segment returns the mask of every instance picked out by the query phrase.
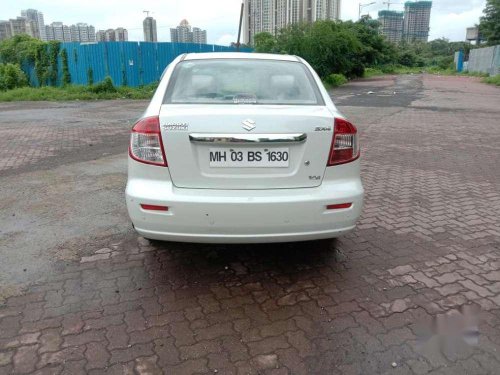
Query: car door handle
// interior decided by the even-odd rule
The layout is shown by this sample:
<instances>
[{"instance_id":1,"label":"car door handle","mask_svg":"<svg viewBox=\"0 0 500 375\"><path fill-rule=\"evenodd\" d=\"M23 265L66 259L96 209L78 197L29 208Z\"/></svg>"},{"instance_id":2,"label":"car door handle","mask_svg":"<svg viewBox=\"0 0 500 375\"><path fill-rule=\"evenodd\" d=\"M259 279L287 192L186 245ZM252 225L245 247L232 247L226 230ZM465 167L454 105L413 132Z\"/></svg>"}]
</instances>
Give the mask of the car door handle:
<instances>
[{"instance_id":1,"label":"car door handle","mask_svg":"<svg viewBox=\"0 0 500 375\"><path fill-rule=\"evenodd\" d=\"M307 137L307 133L279 134L227 134L205 133L191 133L189 136L190 141L194 143L210 143L214 144L245 143L302 143L306 141Z\"/></svg>"}]
</instances>

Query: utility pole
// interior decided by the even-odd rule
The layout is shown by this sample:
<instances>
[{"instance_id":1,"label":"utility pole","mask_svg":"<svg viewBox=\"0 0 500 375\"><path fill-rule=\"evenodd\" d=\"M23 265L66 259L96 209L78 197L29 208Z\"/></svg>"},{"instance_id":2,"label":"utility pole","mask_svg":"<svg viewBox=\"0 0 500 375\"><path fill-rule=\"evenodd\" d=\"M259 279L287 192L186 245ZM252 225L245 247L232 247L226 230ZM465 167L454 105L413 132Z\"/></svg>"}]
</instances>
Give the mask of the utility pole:
<instances>
[{"instance_id":1,"label":"utility pole","mask_svg":"<svg viewBox=\"0 0 500 375\"><path fill-rule=\"evenodd\" d=\"M236 47L237 52L241 51L240 50L240 41L241 33L242 23L244 8L244 4L242 1L241 6L239 23L238 34L237 40Z\"/></svg>"},{"instance_id":2,"label":"utility pole","mask_svg":"<svg viewBox=\"0 0 500 375\"><path fill-rule=\"evenodd\" d=\"M376 2L371 2L369 3L364 4L360 3L359 2L359 6L358 19L362 18L361 17L361 14L362 8L367 7L371 5L376 4Z\"/></svg>"}]
</instances>

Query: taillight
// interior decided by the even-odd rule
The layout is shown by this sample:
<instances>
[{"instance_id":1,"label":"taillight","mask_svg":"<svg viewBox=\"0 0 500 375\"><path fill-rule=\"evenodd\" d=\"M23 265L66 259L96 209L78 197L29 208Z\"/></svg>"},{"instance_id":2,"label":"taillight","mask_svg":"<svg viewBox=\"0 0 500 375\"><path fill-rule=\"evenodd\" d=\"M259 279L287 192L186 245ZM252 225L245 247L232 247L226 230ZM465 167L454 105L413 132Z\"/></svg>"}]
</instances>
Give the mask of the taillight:
<instances>
[{"instance_id":1,"label":"taillight","mask_svg":"<svg viewBox=\"0 0 500 375\"><path fill-rule=\"evenodd\" d=\"M167 166L167 161L165 155L161 138L159 118L157 115L152 117L147 117L140 120L133 126L130 139L129 153L132 158L143 163L163 166Z\"/></svg>"},{"instance_id":2,"label":"taillight","mask_svg":"<svg viewBox=\"0 0 500 375\"><path fill-rule=\"evenodd\" d=\"M355 126L346 120L336 117L334 127L334 132L327 166L330 166L347 163L353 161L359 157L359 151L357 130Z\"/></svg>"}]
</instances>

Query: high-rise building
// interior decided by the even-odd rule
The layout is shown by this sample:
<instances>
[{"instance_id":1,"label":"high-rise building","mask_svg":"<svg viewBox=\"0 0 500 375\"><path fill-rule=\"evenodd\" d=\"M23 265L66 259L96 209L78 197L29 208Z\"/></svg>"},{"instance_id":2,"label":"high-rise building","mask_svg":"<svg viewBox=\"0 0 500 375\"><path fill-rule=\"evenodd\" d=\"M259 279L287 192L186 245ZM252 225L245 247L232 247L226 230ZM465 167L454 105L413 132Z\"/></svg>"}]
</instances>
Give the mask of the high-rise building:
<instances>
[{"instance_id":1,"label":"high-rise building","mask_svg":"<svg viewBox=\"0 0 500 375\"><path fill-rule=\"evenodd\" d=\"M191 27L188 21L185 19L180 22L179 26L170 29L171 42L189 43L207 44L207 31L196 27Z\"/></svg>"},{"instance_id":2,"label":"high-rise building","mask_svg":"<svg viewBox=\"0 0 500 375\"><path fill-rule=\"evenodd\" d=\"M66 25L61 22L53 22L49 25L45 25L45 31L47 40L52 41L52 40L64 42L68 42L72 41L71 36L70 28Z\"/></svg>"},{"instance_id":3,"label":"high-rise building","mask_svg":"<svg viewBox=\"0 0 500 375\"><path fill-rule=\"evenodd\" d=\"M33 37L32 23L28 21L25 17L18 17L15 19L11 19L8 21L10 25L10 35L13 36L21 34L26 34Z\"/></svg>"},{"instance_id":4,"label":"high-rise building","mask_svg":"<svg viewBox=\"0 0 500 375\"><path fill-rule=\"evenodd\" d=\"M42 40L43 41L47 41L47 37L46 37L44 20L43 13L37 10L33 9L27 9L21 11L21 16L27 19L30 24L33 36L34 37Z\"/></svg>"},{"instance_id":5,"label":"high-rise building","mask_svg":"<svg viewBox=\"0 0 500 375\"><path fill-rule=\"evenodd\" d=\"M409 2L409 1L405 3L405 9L403 33L403 39L408 42L421 41L425 42L428 40L430 19L432 5L432 1L423 1Z\"/></svg>"},{"instance_id":6,"label":"high-rise building","mask_svg":"<svg viewBox=\"0 0 500 375\"><path fill-rule=\"evenodd\" d=\"M254 35L261 32L269 32L275 35L283 28L290 24L304 22L314 22L318 20L335 20L340 19L341 0L244 0L244 14L243 37L243 42L247 44L252 43Z\"/></svg>"},{"instance_id":7,"label":"high-rise building","mask_svg":"<svg viewBox=\"0 0 500 375\"><path fill-rule=\"evenodd\" d=\"M71 41L80 42L96 42L96 37L95 30L94 26L83 23L77 23L76 25L72 25L68 28L70 29Z\"/></svg>"},{"instance_id":8,"label":"high-rise building","mask_svg":"<svg viewBox=\"0 0 500 375\"><path fill-rule=\"evenodd\" d=\"M98 42L103 41L128 41L128 33L127 29L121 28L122 27L115 29L99 30L96 34L96 39Z\"/></svg>"},{"instance_id":9,"label":"high-rise building","mask_svg":"<svg viewBox=\"0 0 500 375\"><path fill-rule=\"evenodd\" d=\"M199 28L195 27L194 26L192 30L193 38L193 43L202 44L207 44L207 34L206 30L203 30Z\"/></svg>"},{"instance_id":10,"label":"high-rise building","mask_svg":"<svg viewBox=\"0 0 500 375\"><path fill-rule=\"evenodd\" d=\"M96 35L94 26L83 23L78 23L78 24L69 26L65 25L61 22L52 22L51 24L45 26L45 33L47 40L52 41L52 40L64 42L96 42Z\"/></svg>"},{"instance_id":11,"label":"high-rise building","mask_svg":"<svg viewBox=\"0 0 500 375\"><path fill-rule=\"evenodd\" d=\"M7 39L11 37L12 37L11 27L10 26L10 22L5 20L0 20L0 41Z\"/></svg>"},{"instance_id":12,"label":"high-rise building","mask_svg":"<svg viewBox=\"0 0 500 375\"><path fill-rule=\"evenodd\" d=\"M381 35L382 35L390 42L396 43L401 42L403 35L404 12L386 10L378 11L378 20L380 24L379 30Z\"/></svg>"},{"instance_id":13,"label":"high-rise building","mask_svg":"<svg viewBox=\"0 0 500 375\"><path fill-rule=\"evenodd\" d=\"M157 42L157 31L156 20L152 17L149 16L144 19L143 24L144 37L144 41L155 42Z\"/></svg>"},{"instance_id":14,"label":"high-rise building","mask_svg":"<svg viewBox=\"0 0 500 375\"><path fill-rule=\"evenodd\" d=\"M127 29L120 27L114 30L115 36L115 40L118 41L128 41L128 33Z\"/></svg>"},{"instance_id":15,"label":"high-rise building","mask_svg":"<svg viewBox=\"0 0 500 375\"><path fill-rule=\"evenodd\" d=\"M106 38L106 30L100 30L96 32L96 41L99 42L107 41Z\"/></svg>"}]
</instances>

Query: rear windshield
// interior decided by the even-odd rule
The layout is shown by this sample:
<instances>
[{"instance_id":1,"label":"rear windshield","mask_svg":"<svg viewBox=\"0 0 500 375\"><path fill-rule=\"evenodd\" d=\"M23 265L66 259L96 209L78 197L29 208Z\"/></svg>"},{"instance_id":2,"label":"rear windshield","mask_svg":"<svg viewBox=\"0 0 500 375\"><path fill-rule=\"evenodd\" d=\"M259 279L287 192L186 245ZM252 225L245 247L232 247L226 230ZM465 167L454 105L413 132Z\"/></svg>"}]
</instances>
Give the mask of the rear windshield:
<instances>
[{"instance_id":1,"label":"rear windshield","mask_svg":"<svg viewBox=\"0 0 500 375\"><path fill-rule=\"evenodd\" d=\"M179 63L176 67L170 80L164 102L171 104L252 104L295 105L324 105L317 86L311 74L305 65L299 62L271 60L239 59L211 59L209 60L187 60Z\"/></svg>"}]
</instances>

